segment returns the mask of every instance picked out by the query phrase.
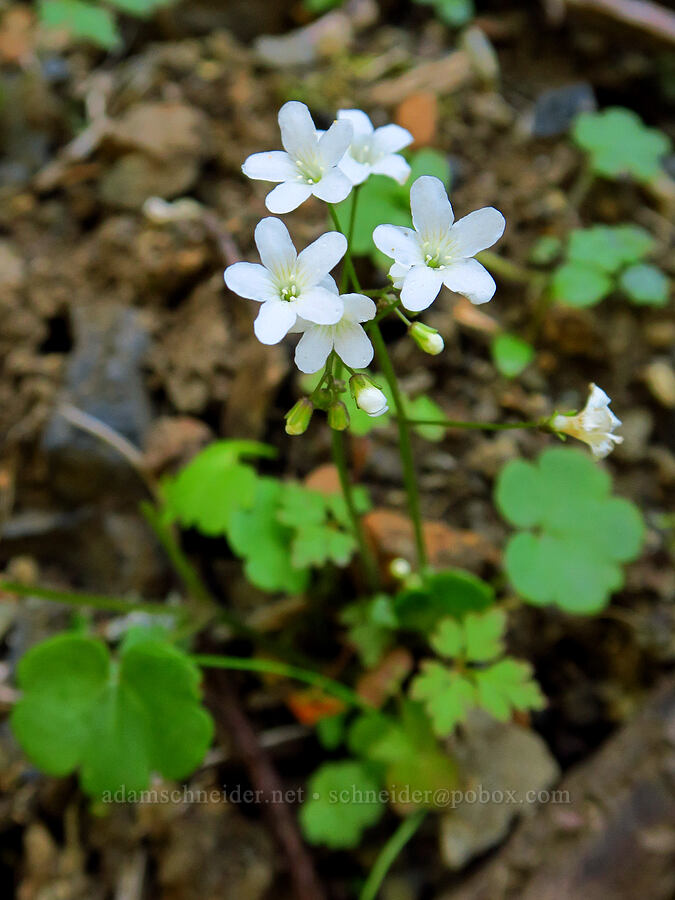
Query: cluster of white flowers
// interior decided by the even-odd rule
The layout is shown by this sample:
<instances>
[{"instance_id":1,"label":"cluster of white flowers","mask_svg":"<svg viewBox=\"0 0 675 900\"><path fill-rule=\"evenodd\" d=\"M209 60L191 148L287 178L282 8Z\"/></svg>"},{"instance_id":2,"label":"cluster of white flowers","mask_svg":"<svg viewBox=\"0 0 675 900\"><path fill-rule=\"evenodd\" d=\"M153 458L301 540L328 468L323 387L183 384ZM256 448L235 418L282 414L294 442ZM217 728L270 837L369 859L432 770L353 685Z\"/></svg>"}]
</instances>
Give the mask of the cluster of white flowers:
<instances>
[{"instance_id":1,"label":"cluster of white flowers","mask_svg":"<svg viewBox=\"0 0 675 900\"><path fill-rule=\"evenodd\" d=\"M317 373L336 355L351 373L350 388L358 406L375 417L387 411L386 397L368 377L352 370L368 367L375 352L363 324L374 319L378 310L374 301L362 293L341 294L330 273L348 251L348 240L338 230L325 233L298 254L283 221L267 216L255 228L255 241L262 263L237 262L225 270L225 282L232 291L261 305L253 329L263 344L276 344L289 333L301 333L294 359L302 373ZM409 132L394 123L375 129L367 114L357 109L339 110L337 118L326 131L317 129L306 105L292 100L283 105L278 116L283 149L251 154L241 168L249 178L277 183L264 202L272 214L290 213L312 195L330 204L340 203L372 174L385 175L404 185L410 175L410 166L399 152L414 140ZM505 229L505 217L493 207L481 208L456 221L444 184L433 176L421 176L411 185L410 200L413 228L381 223L372 232L375 246L394 261L388 272L394 289L400 291L400 305L413 314L429 308L444 286L467 297L474 304L487 303L497 290L491 274L473 257L499 240ZM609 397L594 384L585 409L576 415L555 415L547 425L553 430L588 442L596 459L606 456L622 439L612 433L620 422L609 409ZM443 339L436 330L417 321L408 324L409 335L424 352L434 355L443 351ZM304 397L287 416L287 432L297 434L305 430L316 401ZM335 395L337 388L325 402L332 428L346 427L346 409ZM335 386L330 363L323 377ZM322 381L312 397L321 394Z\"/></svg>"}]
</instances>

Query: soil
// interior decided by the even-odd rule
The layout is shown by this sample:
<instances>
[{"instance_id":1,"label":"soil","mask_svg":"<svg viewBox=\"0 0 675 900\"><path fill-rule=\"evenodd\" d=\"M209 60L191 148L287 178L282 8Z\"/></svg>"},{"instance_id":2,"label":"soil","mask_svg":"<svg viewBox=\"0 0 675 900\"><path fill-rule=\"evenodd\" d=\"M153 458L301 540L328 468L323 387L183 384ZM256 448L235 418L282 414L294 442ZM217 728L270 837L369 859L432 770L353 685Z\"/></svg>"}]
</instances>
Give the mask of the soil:
<instances>
[{"instance_id":1,"label":"soil","mask_svg":"<svg viewBox=\"0 0 675 900\"><path fill-rule=\"evenodd\" d=\"M672 46L609 20L570 14L560 25L546 18L544 4L479 3L478 26L495 49L500 74L490 80L443 65L427 84L423 67L455 51L458 35L435 20L429 7L399 2L357 2L320 37L299 39L313 59L296 66L297 46L274 45L274 60L254 41L261 35L285 36L311 19L299 4L248 2L166 8L151 22L125 21L125 50L108 56L39 30L32 8L6 2L0 27L0 84L3 157L0 170L0 570L14 579L126 596L165 597L181 588L137 508L145 488L123 457L62 418L63 403L97 417L140 449L155 476L175 470L213 437L248 437L269 442L280 452L270 471L302 479L330 460L328 429L315 422L305 438L287 438L282 417L301 392L290 343L264 348L252 337L253 305L224 290L222 268L240 258L254 259L253 227L265 214L265 185L245 180L239 168L247 154L278 145L277 108L287 98L303 99L324 127L338 108L364 107L378 123L397 119L450 160L456 214L495 204L509 222L498 253L523 265L537 237L565 235L578 224L638 222L658 239L657 262L673 276L675 194L668 176L648 191L629 181L595 184L577 208L568 203L583 163L568 136L564 105L536 131L544 92L584 84L579 101L623 105L674 136ZM675 323L671 309L640 309L615 296L590 311L552 306L539 325L536 362L512 382L499 375L490 359L489 338L497 326L530 335L535 311L524 285L499 278L496 298L479 310L446 293L424 319L445 336L446 352L423 357L395 323L386 329L397 370L410 394L426 392L454 419L532 418L582 404L590 380L605 388L623 422L624 442L606 463L618 493L638 503L648 524L646 548L606 613L590 620L526 607L514 615L511 641L515 654L532 660L550 706L532 722L563 772L586 761L629 722L675 662L673 503L675 496ZM25 762L4 721L0 726L0 883L4 896L30 900L115 900L291 897L289 863L268 820L254 804L177 802L90 808L72 780L47 779ZM435 559L501 580L500 555L508 530L493 506L492 487L501 465L516 456L536 456L552 439L542 433L451 433L438 445L415 441L425 517L441 523L434 544ZM331 617L311 618L304 601L288 602L250 588L222 544L186 535L185 547L223 603L270 632L290 627L322 669L336 675L351 665L350 653L336 644ZM325 753L285 702L285 688L243 676L230 682L285 788L301 786ZM14 663L29 646L68 624L71 616L59 606L7 599L0 609L0 710L11 708ZM439 856L437 830L429 822L397 863L386 897L432 897L480 871L484 857L451 874ZM394 434L390 428L350 442L352 458L377 507L401 512L404 504ZM392 814L354 855L311 851L327 895L345 899L396 823ZM250 773L227 740L220 741L187 787L247 786ZM323 208L313 200L285 219L299 247L326 230ZM374 285L384 284L383 275L362 259L358 271ZM379 539L385 555L397 529L384 518ZM421 68L407 95L395 78ZM194 200L169 208L147 198ZM354 594L353 574L346 572L339 583Z\"/></svg>"}]
</instances>

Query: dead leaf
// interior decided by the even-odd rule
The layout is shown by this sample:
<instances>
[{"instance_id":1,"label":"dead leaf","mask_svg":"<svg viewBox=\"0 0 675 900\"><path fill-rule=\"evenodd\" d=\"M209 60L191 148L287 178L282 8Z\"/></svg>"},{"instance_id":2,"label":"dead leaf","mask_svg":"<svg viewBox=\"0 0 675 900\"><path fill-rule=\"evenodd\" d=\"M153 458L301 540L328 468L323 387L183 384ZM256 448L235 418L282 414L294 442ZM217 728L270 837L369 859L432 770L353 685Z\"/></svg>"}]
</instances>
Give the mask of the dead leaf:
<instances>
[{"instance_id":1,"label":"dead leaf","mask_svg":"<svg viewBox=\"0 0 675 900\"><path fill-rule=\"evenodd\" d=\"M401 126L409 131L414 137L414 147L419 147L431 145L435 139L438 121L438 104L436 94L430 91L424 91L407 96L399 105L396 110L395 121Z\"/></svg>"},{"instance_id":2,"label":"dead leaf","mask_svg":"<svg viewBox=\"0 0 675 900\"><path fill-rule=\"evenodd\" d=\"M390 696L396 692L403 681L412 670L414 662L411 652L403 647L396 647L386 654L375 668L362 675L356 684L356 692L374 708L380 708Z\"/></svg>"}]
</instances>

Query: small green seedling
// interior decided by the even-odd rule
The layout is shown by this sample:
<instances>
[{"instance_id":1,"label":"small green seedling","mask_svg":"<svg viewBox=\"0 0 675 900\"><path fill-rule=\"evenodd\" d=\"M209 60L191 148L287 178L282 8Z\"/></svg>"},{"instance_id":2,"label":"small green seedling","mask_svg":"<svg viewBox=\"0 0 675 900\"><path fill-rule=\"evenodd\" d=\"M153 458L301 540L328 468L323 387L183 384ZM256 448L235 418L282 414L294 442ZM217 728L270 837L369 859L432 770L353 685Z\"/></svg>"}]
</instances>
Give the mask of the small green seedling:
<instances>
[{"instance_id":1,"label":"small green seedling","mask_svg":"<svg viewBox=\"0 0 675 900\"><path fill-rule=\"evenodd\" d=\"M638 509L626 499L611 496L611 477L587 456L575 450L555 447L544 452L535 464L515 459L504 467L497 481L495 498L502 515L513 525L523 530L510 538L505 551L505 568L511 582L522 598L535 605L555 604L570 613L585 614L596 613L606 606L612 593L623 585L622 564L639 556L644 534L644 525Z\"/></svg>"},{"instance_id":2,"label":"small green seedling","mask_svg":"<svg viewBox=\"0 0 675 900\"><path fill-rule=\"evenodd\" d=\"M105 50L112 50L121 46L122 39L117 20L117 13L123 14L142 19L150 18L158 9L176 2L176 0L109 0L105 3L89 2L85 0L40 0L38 11L40 23L48 28L66 30L74 39L86 42Z\"/></svg>"},{"instance_id":3,"label":"small green seedling","mask_svg":"<svg viewBox=\"0 0 675 900\"><path fill-rule=\"evenodd\" d=\"M667 136L658 130L645 126L639 116L632 111L621 107L612 107L600 112L583 112L576 120L572 134L577 145L587 153L591 170L596 174L608 178L617 178L628 174L640 182L650 181L662 173L661 160L669 152L671 144Z\"/></svg>"}]
</instances>

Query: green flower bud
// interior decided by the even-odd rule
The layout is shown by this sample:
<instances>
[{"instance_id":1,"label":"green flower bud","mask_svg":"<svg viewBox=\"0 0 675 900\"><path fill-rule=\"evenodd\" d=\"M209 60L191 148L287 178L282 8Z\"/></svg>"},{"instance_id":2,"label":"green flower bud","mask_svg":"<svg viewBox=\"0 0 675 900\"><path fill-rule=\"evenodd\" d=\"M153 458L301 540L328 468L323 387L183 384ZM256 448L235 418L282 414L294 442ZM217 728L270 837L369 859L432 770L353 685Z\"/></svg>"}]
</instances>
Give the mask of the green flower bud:
<instances>
[{"instance_id":1,"label":"green flower bud","mask_svg":"<svg viewBox=\"0 0 675 900\"><path fill-rule=\"evenodd\" d=\"M285 417L286 421L285 429L287 434L292 435L301 435L306 431L309 425L314 409L312 401L308 397L303 397L287 412Z\"/></svg>"},{"instance_id":2,"label":"green flower bud","mask_svg":"<svg viewBox=\"0 0 675 900\"><path fill-rule=\"evenodd\" d=\"M414 322L409 329L409 335L422 350L431 355L438 355L444 348L444 342L442 337L438 331L420 322Z\"/></svg>"},{"instance_id":3,"label":"green flower bud","mask_svg":"<svg viewBox=\"0 0 675 900\"><path fill-rule=\"evenodd\" d=\"M341 401L334 401L328 409L328 423L331 428L335 430L342 431L346 429L349 425L349 415L345 404Z\"/></svg>"}]
</instances>

